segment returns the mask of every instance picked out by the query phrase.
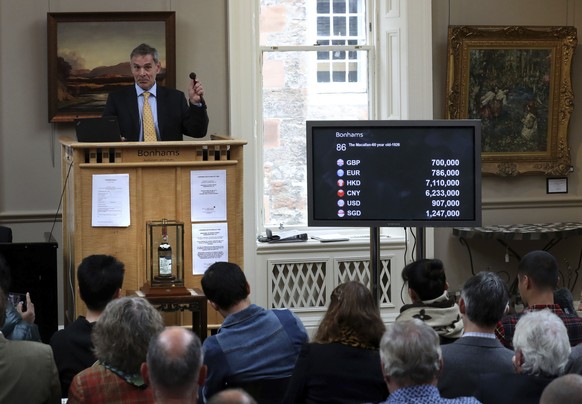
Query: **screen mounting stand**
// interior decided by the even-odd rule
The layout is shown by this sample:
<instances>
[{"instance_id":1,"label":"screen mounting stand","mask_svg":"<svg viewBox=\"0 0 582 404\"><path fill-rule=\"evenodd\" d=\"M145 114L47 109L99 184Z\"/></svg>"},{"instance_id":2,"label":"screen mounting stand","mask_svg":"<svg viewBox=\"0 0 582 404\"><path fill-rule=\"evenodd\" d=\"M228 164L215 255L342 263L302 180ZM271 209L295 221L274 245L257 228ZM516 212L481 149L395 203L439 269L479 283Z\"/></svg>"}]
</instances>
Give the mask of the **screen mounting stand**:
<instances>
[{"instance_id":1,"label":"screen mounting stand","mask_svg":"<svg viewBox=\"0 0 582 404\"><path fill-rule=\"evenodd\" d=\"M381 271L380 246L380 228L375 226L370 227L370 277L371 291L374 298L380 308L380 299L381 295L380 290L380 284L379 280Z\"/></svg>"},{"instance_id":2,"label":"screen mounting stand","mask_svg":"<svg viewBox=\"0 0 582 404\"><path fill-rule=\"evenodd\" d=\"M382 267L380 253L381 253L380 244L380 227L372 226L370 229L370 282L372 295L380 308L381 289L380 286L380 278ZM425 243L424 236L425 236L423 227L416 227L417 246L416 261L424 258Z\"/></svg>"},{"instance_id":3,"label":"screen mounting stand","mask_svg":"<svg viewBox=\"0 0 582 404\"><path fill-rule=\"evenodd\" d=\"M417 260L424 259L425 257L425 232L424 227L416 227L417 242L416 259Z\"/></svg>"}]
</instances>

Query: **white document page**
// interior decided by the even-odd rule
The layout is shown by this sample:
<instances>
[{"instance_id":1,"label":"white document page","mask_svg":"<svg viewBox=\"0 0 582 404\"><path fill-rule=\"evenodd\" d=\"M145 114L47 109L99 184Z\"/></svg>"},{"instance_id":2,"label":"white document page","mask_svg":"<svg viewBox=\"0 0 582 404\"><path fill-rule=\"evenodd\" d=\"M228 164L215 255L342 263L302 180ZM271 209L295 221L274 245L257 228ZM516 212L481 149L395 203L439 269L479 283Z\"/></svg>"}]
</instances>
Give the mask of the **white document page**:
<instances>
[{"instance_id":1,"label":"white document page","mask_svg":"<svg viewBox=\"0 0 582 404\"><path fill-rule=\"evenodd\" d=\"M203 170L199 171L191 171L191 222L208 221L223 221L227 220L226 202L226 170Z\"/></svg>"},{"instance_id":2,"label":"white document page","mask_svg":"<svg viewBox=\"0 0 582 404\"><path fill-rule=\"evenodd\" d=\"M130 224L130 206L129 183L129 174L112 174L100 175L94 174L92 177L92 227L128 227Z\"/></svg>"},{"instance_id":3,"label":"white document page","mask_svg":"<svg viewBox=\"0 0 582 404\"><path fill-rule=\"evenodd\" d=\"M228 261L228 228L227 223L207 223L203 224L192 224L192 241L193 263L193 275L202 275L210 265L218 261Z\"/></svg>"}]
</instances>

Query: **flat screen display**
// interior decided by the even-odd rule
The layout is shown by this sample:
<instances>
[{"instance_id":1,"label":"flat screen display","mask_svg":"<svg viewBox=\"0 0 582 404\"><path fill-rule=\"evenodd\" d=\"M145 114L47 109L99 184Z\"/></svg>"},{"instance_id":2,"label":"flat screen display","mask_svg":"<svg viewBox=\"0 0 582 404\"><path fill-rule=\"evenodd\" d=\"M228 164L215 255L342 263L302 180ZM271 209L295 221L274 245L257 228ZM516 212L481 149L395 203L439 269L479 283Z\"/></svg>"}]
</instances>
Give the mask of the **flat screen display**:
<instances>
[{"instance_id":1,"label":"flat screen display","mask_svg":"<svg viewBox=\"0 0 582 404\"><path fill-rule=\"evenodd\" d=\"M409 226L426 227L481 226L481 124L479 120L417 120L413 121L307 121L308 224L312 226L405 227Z\"/></svg>"}]
</instances>

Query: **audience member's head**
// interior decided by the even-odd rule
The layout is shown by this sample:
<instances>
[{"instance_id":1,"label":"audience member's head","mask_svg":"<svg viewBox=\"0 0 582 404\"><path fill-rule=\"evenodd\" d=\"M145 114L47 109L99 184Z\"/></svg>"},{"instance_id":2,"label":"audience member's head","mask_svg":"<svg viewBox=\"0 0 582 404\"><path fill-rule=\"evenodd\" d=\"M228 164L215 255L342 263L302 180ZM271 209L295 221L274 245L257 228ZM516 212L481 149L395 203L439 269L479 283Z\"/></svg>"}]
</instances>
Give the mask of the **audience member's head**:
<instances>
[{"instance_id":1,"label":"audience member's head","mask_svg":"<svg viewBox=\"0 0 582 404\"><path fill-rule=\"evenodd\" d=\"M163 330L164 326L161 315L146 299L138 297L123 297L111 301L106 307L99 320L95 324L91 337L94 347L95 356L98 360L127 374L139 374L141 365L145 361L149 343L152 337Z\"/></svg>"},{"instance_id":2,"label":"audience member's head","mask_svg":"<svg viewBox=\"0 0 582 404\"><path fill-rule=\"evenodd\" d=\"M380 353L384 375L391 393L399 388L427 384L434 384L442 365L442 354L437 333L429 326L417 319L396 322L388 326L380 344Z\"/></svg>"},{"instance_id":3,"label":"audience member's head","mask_svg":"<svg viewBox=\"0 0 582 404\"><path fill-rule=\"evenodd\" d=\"M517 323L513 339L513 344L515 353L514 364L518 373L548 376L558 376L563 373L571 351L567 330L562 320L548 309L527 312Z\"/></svg>"},{"instance_id":4,"label":"audience member's head","mask_svg":"<svg viewBox=\"0 0 582 404\"><path fill-rule=\"evenodd\" d=\"M460 309L469 321L480 327L487 328L494 328L506 311L509 300L509 295L507 286L499 276L491 272L480 272L465 282L461 292Z\"/></svg>"},{"instance_id":5,"label":"audience member's head","mask_svg":"<svg viewBox=\"0 0 582 404\"><path fill-rule=\"evenodd\" d=\"M237 388L233 388L224 390L213 395L208 401L208 404L257 404L255 400L247 393L243 389Z\"/></svg>"},{"instance_id":6,"label":"audience member's head","mask_svg":"<svg viewBox=\"0 0 582 404\"><path fill-rule=\"evenodd\" d=\"M157 402L164 403L174 402L179 403L195 403L198 396L198 388L203 384L205 376L205 368L202 364L201 340L192 332L181 327L168 327L150 341L147 356L147 364L142 365L142 374L145 380L149 380Z\"/></svg>"},{"instance_id":7,"label":"audience member's head","mask_svg":"<svg viewBox=\"0 0 582 404\"><path fill-rule=\"evenodd\" d=\"M540 399L540 404L560 404L578 402L582 396L582 376L577 374L568 374L557 378L548 384L545 388Z\"/></svg>"},{"instance_id":8,"label":"audience member's head","mask_svg":"<svg viewBox=\"0 0 582 404\"><path fill-rule=\"evenodd\" d=\"M539 290L548 290L553 292L557 286L559 278L558 268L556 260L550 253L541 250L537 250L527 253L520 261L518 267L518 274L520 282L520 286L524 279L529 282L533 282L533 287Z\"/></svg>"},{"instance_id":9,"label":"audience member's head","mask_svg":"<svg viewBox=\"0 0 582 404\"><path fill-rule=\"evenodd\" d=\"M554 291L554 303L559 305L560 307L566 314L575 315L577 314L574 307L573 296L570 290L566 288L560 288Z\"/></svg>"},{"instance_id":10,"label":"audience member's head","mask_svg":"<svg viewBox=\"0 0 582 404\"><path fill-rule=\"evenodd\" d=\"M250 291L247 280L241 268L236 264L228 262L216 262L209 267L205 272L202 278L201 283L203 291L209 301L221 310L226 311L247 298Z\"/></svg>"},{"instance_id":11,"label":"audience member's head","mask_svg":"<svg viewBox=\"0 0 582 404\"><path fill-rule=\"evenodd\" d=\"M6 300L9 293L11 285L11 273L10 268L4 257L0 254L0 288L4 293Z\"/></svg>"},{"instance_id":12,"label":"audience member's head","mask_svg":"<svg viewBox=\"0 0 582 404\"><path fill-rule=\"evenodd\" d=\"M363 346L377 348L385 330L384 324L381 318L378 306L372 294L362 283L355 281L351 281L338 285L332 292L329 306L314 337L314 342L321 343L341 342L349 338L356 341Z\"/></svg>"},{"instance_id":13,"label":"audience member's head","mask_svg":"<svg viewBox=\"0 0 582 404\"><path fill-rule=\"evenodd\" d=\"M123 283L125 269L124 264L112 256L108 255L90 255L83 259L77 270L77 275L80 297L85 303L88 309L98 312L103 311L108 303L118 296Z\"/></svg>"},{"instance_id":14,"label":"audience member's head","mask_svg":"<svg viewBox=\"0 0 582 404\"><path fill-rule=\"evenodd\" d=\"M421 259L407 265L402 272L403 281L408 283L409 293L413 301L424 301L436 299L441 296L448 287L446 280L444 267L442 261L435 259Z\"/></svg>"}]
</instances>

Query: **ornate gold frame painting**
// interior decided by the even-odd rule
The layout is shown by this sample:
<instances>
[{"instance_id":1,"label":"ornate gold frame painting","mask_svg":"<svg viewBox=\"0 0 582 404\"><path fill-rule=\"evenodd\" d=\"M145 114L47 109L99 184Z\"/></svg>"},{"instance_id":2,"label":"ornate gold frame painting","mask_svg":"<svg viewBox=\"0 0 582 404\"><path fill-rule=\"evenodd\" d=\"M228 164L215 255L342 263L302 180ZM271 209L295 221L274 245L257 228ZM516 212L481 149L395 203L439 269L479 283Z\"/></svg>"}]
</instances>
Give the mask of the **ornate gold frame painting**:
<instances>
[{"instance_id":1,"label":"ornate gold frame painting","mask_svg":"<svg viewBox=\"0 0 582 404\"><path fill-rule=\"evenodd\" d=\"M504 176L513 176L525 174L552 175L567 175L571 170L568 126L574 103L571 79L571 65L577 41L576 27L472 26L450 26L448 34L448 58L446 115L448 119L482 119L482 173Z\"/></svg>"}]
</instances>

